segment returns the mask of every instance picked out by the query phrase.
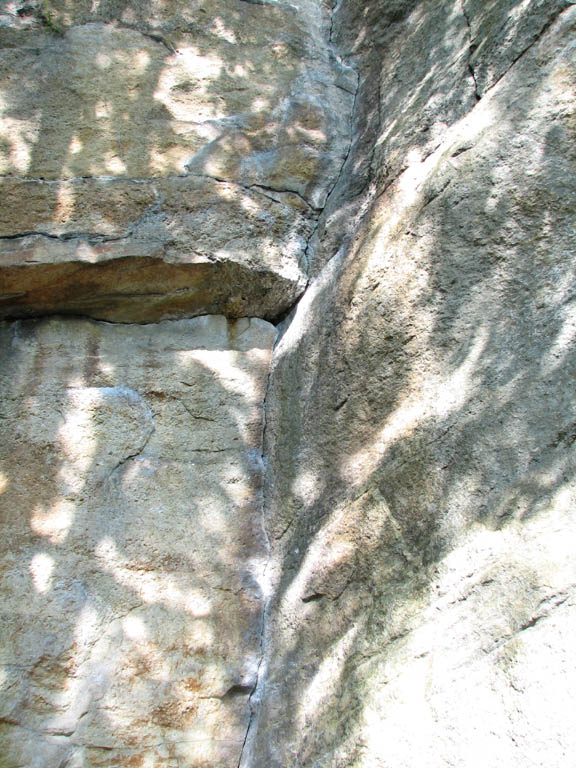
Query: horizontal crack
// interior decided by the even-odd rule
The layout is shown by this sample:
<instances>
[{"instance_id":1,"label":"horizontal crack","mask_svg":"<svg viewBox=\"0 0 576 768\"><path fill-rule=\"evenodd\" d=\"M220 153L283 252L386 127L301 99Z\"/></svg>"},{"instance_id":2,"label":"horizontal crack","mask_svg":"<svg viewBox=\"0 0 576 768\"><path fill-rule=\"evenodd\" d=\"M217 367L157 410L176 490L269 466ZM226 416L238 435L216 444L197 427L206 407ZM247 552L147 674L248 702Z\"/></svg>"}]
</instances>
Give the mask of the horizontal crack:
<instances>
[{"instance_id":1,"label":"horizontal crack","mask_svg":"<svg viewBox=\"0 0 576 768\"><path fill-rule=\"evenodd\" d=\"M239 0L239 1L254 5L264 6L280 8L285 8L289 10L298 11L297 7L290 3L284 2L279 1L281 0Z\"/></svg>"},{"instance_id":2,"label":"horizontal crack","mask_svg":"<svg viewBox=\"0 0 576 768\"><path fill-rule=\"evenodd\" d=\"M63 242L81 239L96 242L116 242L129 239L131 234L114 236L100 233L66 233L59 235L44 231L36 230L38 231L26 231L21 233L17 233L9 235L0 235L0 241L9 241L23 239L29 237L41 237L58 241Z\"/></svg>"},{"instance_id":3,"label":"horizontal crack","mask_svg":"<svg viewBox=\"0 0 576 768\"><path fill-rule=\"evenodd\" d=\"M255 184L247 185L220 177L208 174L191 173L186 175L188 177L205 178L220 183L232 185L248 191L253 191L261 194L269 199L280 202L264 193L269 192L273 192L277 194L292 194L299 198L308 208L315 212L320 212L323 208L316 208L303 197L298 191L291 189L279 189L259 184Z\"/></svg>"}]
</instances>

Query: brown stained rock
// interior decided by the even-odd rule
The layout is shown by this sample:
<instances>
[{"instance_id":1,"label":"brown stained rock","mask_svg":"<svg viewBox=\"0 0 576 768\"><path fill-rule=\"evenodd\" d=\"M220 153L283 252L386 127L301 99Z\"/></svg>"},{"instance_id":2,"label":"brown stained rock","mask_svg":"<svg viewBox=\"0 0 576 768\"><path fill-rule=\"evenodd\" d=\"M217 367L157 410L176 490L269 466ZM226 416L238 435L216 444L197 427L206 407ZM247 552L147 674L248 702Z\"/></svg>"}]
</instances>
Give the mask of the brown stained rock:
<instances>
[{"instance_id":1,"label":"brown stained rock","mask_svg":"<svg viewBox=\"0 0 576 768\"><path fill-rule=\"evenodd\" d=\"M87 249L92 255L108 257L112 252L113 257L94 263L80 261L52 264L37 264L2 268L2 292L0 296L0 317L35 317L52 314L70 314L117 322L152 322L160 320L211 314L218 312L231 318L246 317L252 312L263 318L274 319L293 304L301 290L290 281L274 273L254 271L242 265L201 263L172 264L155 257L156 247L149 248L151 255L131 255L136 248L104 245Z\"/></svg>"},{"instance_id":2,"label":"brown stained rock","mask_svg":"<svg viewBox=\"0 0 576 768\"><path fill-rule=\"evenodd\" d=\"M112 321L141 322L222 312L231 317L255 315L272 319L282 314L295 302L305 286L305 248L312 226L301 199L280 195L278 201L261 192L203 178L177 178L152 183L108 182L93 180L50 184L7 179L0 183L6 191L7 208L3 208L0 243L0 317L21 317L60 313L79 314ZM27 206L23 211L18 200L26 198Z\"/></svg>"},{"instance_id":3,"label":"brown stained rock","mask_svg":"<svg viewBox=\"0 0 576 768\"><path fill-rule=\"evenodd\" d=\"M192 765L237 766L250 714L248 702L259 660L262 595L259 583L267 550L261 519L261 465L262 405L274 328L263 320L228 321L221 316L138 326L115 325L70 319L19 322L2 327L2 469L2 646L3 692L1 709L2 765L111 765Z\"/></svg>"}]
</instances>

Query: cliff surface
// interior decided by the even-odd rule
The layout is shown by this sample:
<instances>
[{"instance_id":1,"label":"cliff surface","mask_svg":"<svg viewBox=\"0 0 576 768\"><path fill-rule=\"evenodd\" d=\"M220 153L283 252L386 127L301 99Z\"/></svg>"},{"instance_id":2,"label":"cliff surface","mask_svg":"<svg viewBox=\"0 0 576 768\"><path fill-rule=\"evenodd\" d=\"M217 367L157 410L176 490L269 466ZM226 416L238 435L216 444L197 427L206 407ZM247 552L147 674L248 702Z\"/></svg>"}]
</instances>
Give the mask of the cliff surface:
<instances>
[{"instance_id":1,"label":"cliff surface","mask_svg":"<svg viewBox=\"0 0 576 768\"><path fill-rule=\"evenodd\" d=\"M52 1L20 3L0 2L0 258L2 606L0 732L2 768L208 768L364 768L541 766L565 768L576 748L571 712L576 675L571 657L576 624L575 413L576 7L568 0L339 0Z\"/></svg>"}]
</instances>

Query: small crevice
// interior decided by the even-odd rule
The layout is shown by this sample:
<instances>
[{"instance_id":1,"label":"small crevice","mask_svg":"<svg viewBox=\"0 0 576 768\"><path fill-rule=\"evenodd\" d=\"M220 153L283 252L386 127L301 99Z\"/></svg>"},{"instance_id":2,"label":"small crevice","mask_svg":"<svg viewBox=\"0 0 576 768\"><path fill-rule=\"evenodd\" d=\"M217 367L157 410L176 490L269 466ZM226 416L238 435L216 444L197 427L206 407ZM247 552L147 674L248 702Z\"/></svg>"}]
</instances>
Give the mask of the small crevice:
<instances>
[{"instance_id":1,"label":"small crevice","mask_svg":"<svg viewBox=\"0 0 576 768\"><path fill-rule=\"evenodd\" d=\"M215 419L207 417L200 416L194 413L186 404L181 398L176 398L172 398L181 405L188 414L193 420L198 420L210 422L215 422Z\"/></svg>"},{"instance_id":2,"label":"small crevice","mask_svg":"<svg viewBox=\"0 0 576 768\"><path fill-rule=\"evenodd\" d=\"M481 100L481 96L479 92L475 73L472 65L470 61L467 62L468 70L470 74L474 84L474 96L477 103Z\"/></svg>"},{"instance_id":3,"label":"small crevice","mask_svg":"<svg viewBox=\"0 0 576 768\"><path fill-rule=\"evenodd\" d=\"M220 183L231 185L247 191L259 193L265 197L276 202L281 202L266 192L280 194L291 194L299 198L305 204L307 208L314 212L320 213L324 208L316 208L307 200L303 196L300 192L292 189L279 189L255 183L248 185L235 181L209 174L193 173L188 173L185 177L205 178Z\"/></svg>"},{"instance_id":4,"label":"small crevice","mask_svg":"<svg viewBox=\"0 0 576 768\"><path fill-rule=\"evenodd\" d=\"M308 595L302 598L301 599L302 603L309 603L318 601L326 597L325 593L317 592Z\"/></svg>"},{"instance_id":5,"label":"small crevice","mask_svg":"<svg viewBox=\"0 0 576 768\"><path fill-rule=\"evenodd\" d=\"M311 211L318 214L323 210L323 207L314 207L302 194L295 190L289 189L279 189L255 183L246 187L245 189L254 190L268 197L276 202L280 202L275 198L265 193L267 192L281 194L290 194L295 196L301 200Z\"/></svg>"},{"instance_id":6,"label":"small crevice","mask_svg":"<svg viewBox=\"0 0 576 768\"><path fill-rule=\"evenodd\" d=\"M123 22L123 23L113 25L118 29L124 29L136 32L149 39L163 46L172 54L179 55L179 52L170 40L161 34L150 31L141 30L137 25L133 25Z\"/></svg>"},{"instance_id":7,"label":"small crevice","mask_svg":"<svg viewBox=\"0 0 576 768\"><path fill-rule=\"evenodd\" d=\"M352 151L354 136L353 127L353 123L356 111L356 106L360 85L359 78L358 78L355 92L353 94L353 101L350 113L350 139L347 151L342 162L339 172L334 182L328 191L324 205L319 212L320 214L312 231L308 237L304 254L308 267L310 264L310 250L312 243L320 225L320 215L327 207L331 197L338 185L344 173L345 168ZM310 283L311 276L309 274L306 288Z\"/></svg>"},{"instance_id":8,"label":"small crevice","mask_svg":"<svg viewBox=\"0 0 576 768\"><path fill-rule=\"evenodd\" d=\"M100 233L84 233L76 232L66 233L59 235L44 231L25 231L25 232L8 235L4 235L0 236L0 241L11 241L23 239L29 237L41 237L62 242L77 240L84 240L91 243L116 242L128 239L131 234L118 236L111 236Z\"/></svg>"},{"instance_id":9,"label":"small crevice","mask_svg":"<svg viewBox=\"0 0 576 768\"><path fill-rule=\"evenodd\" d=\"M223 696L222 699L229 699L242 697L249 696L253 693L255 685L235 684L229 688Z\"/></svg>"},{"instance_id":10,"label":"small crevice","mask_svg":"<svg viewBox=\"0 0 576 768\"><path fill-rule=\"evenodd\" d=\"M126 456L119 461L117 463L108 475L108 479L122 467L127 462L138 458L143 453L147 446L152 435L155 431L155 422L152 413L144 401L142 401L149 417L150 421L147 432L141 444L135 452Z\"/></svg>"},{"instance_id":11,"label":"small crevice","mask_svg":"<svg viewBox=\"0 0 576 768\"><path fill-rule=\"evenodd\" d=\"M25 184L36 184L57 185L75 182L126 183L145 185L151 185L155 179L151 177L141 178L120 176L95 175L62 177L53 179L48 179L41 177L25 177L6 174L0 178L0 182L15 181ZM167 180L178 178L186 178L189 174L172 174L161 178Z\"/></svg>"},{"instance_id":12,"label":"small crevice","mask_svg":"<svg viewBox=\"0 0 576 768\"><path fill-rule=\"evenodd\" d=\"M500 82L514 67L542 38L554 23L565 13L570 11L573 6L573 2L568 6L563 8L546 22L544 24L538 33L535 34L531 42L513 59L505 70L486 90L482 96L493 90ZM479 101L478 91L478 87L476 93ZM476 84L476 79L474 76L474 81ZM464 14L467 21L468 22L466 15ZM475 75L472 69L473 76Z\"/></svg>"},{"instance_id":13,"label":"small crevice","mask_svg":"<svg viewBox=\"0 0 576 768\"><path fill-rule=\"evenodd\" d=\"M243 2L248 4L262 6L298 11L298 8L294 5L290 3L279 0L239 0L239 2Z\"/></svg>"},{"instance_id":14,"label":"small crevice","mask_svg":"<svg viewBox=\"0 0 576 768\"><path fill-rule=\"evenodd\" d=\"M572 8L572 2L569 6L564 8L546 22L535 36L533 40L513 59L509 66L501 76L492 84L488 90L492 90L510 71L518 61L522 59L531 49L534 45L538 43L548 30L557 20L562 14L568 11Z\"/></svg>"},{"instance_id":15,"label":"small crevice","mask_svg":"<svg viewBox=\"0 0 576 768\"><path fill-rule=\"evenodd\" d=\"M352 151L354 136L353 131L360 83L358 74L354 93L342 88L353 97L350 113L349 129L350 139L338 173L326 196L322 208L315 208L298 193L291 190L283 190L299 196L316 215L315 225L307 239L304 254L307 264L310 264L309 255L310 247L319 227L321 214L326 210L328 204L344 173L346 165ZM265 647L270 597L265 597L259 632L260 653L256 673L256 681L248 699L250 710L249 719L238 762L238 768L242 768L249 737L255 721L257 700L261 698L260 690L264 684L263 665L266 651ZM273 370L272 363L269 368L263 404L262 448L261 457L264 470L266 459L265 454L267 423L266 417L271 387ZM267 557L263 572L264 580L272 557L271 539L267 529L265 516L267 507L266 482L264 482L262 496L262 527L266 542ZM330 50L341 66L345 66L342 58L337 55L332 46L334 30L334 16L337 9L337 2L330 8L330 22L327 42ZM306 287L293 303L274 323L277 326L293 312L303 297L310 282L311 277L309 272ZM318 592L303 598L304 603L322 599L325 595ZM248 189L267 190L277 193L281 191L252 184Z\"/></svg>"},{"instance_id":16,"label":"small crevice","mask_svg":"<svg viewBox=\"0 0 576 768\"><path fill-rule=\"evenodd\" d=\"M272 546L265 519L267 504L267 488L265 480L266 454L266 438L268 425L267 418L267 410L271 388L272 376L273 371L272 366L272 350L262 405L262 425L260 437L261 450L260 455L263 482L260 509L262 531L265 542L265 559L263 566L261 579L262 583L263 604L259 627L259 655L254 684L248 696L249 717L244 738L237 763L238 768L242 766L247 743L256 716L256 703L253 698L258 695L260 687L263 683L262 667L264 662L265 652L265 641L268 613L270 606L270 596L266 594L265 586L267 572L272 558Z\"/></svg>"},{"instance_id":17,"label":"small crevice","mask_svg":"<svg viewBox=\"0 0 576 768\"><path fill-rule=\"evenodd\" d=\"M522 632L529 628L533 627L543 619L547 618L553 611L563 605L568 600L569 594L560 594L558 595L552 595L541 602L540 611L519 627L515 634Z\"/></svg>"},{"instance_id":18,"label":"small crevice","mask_svg":"<svg viewBox=\"0 0 576 768\"><path fill-rule=\"evenodd\" d=\"M254 685L234 684L223 694L217 695L198 696L198 698L202 700L215 700L222 701L250 696L254 689Z\"/></svg>"},{"instance_id":19,"label":"small crevice","mask_svg":"<svg viewBox=\"0 0 576 768\"><path fill-rule=\"evenodd\" d=\"M478 84L474 68L472 64L472 57L476 47L472 34L472 29L471 20L465 4L464 0L461 0L461 11L467 27L468 32L468 36L467 67L474 85L474 96L477 103L481 100L481 95L479 91Z\"/></svg>"},{"instance_id":20,"label":"small crevice","mask_svg":"<svg viewBox=\"0 0 576 768\"><path fill-rule=\"evenodd\" d=\"M509 634L500 638L489 648L485 649L485 653L489 655L497 651L523 632L534 627L543 620L549 618L552 613L566 603L570 595L570 591L574 586L567 588L567 591L547 597L541 601L539 609L534 615L524 622L515 630Z\"/></svg>"}]
</instances>

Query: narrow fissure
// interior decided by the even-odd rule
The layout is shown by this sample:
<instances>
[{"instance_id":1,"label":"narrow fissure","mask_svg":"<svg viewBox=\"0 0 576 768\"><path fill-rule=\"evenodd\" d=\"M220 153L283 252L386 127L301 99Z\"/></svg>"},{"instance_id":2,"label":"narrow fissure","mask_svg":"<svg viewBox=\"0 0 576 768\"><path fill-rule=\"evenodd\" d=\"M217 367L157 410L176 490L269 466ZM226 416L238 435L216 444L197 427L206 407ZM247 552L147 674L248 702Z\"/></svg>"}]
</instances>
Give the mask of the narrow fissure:
<instances>
[{"instance_id":1,"label":"narrow fissure","mask_svg":"<svg viewBox=\"0 0 576 768\"><path fill-rule=\"evenodd\" d=\"M266 682L263 666L265 662L268 619L272 596L271 594L265 594L260 627L260 658L257 669L255 685L249 696L248 704L250 708L249 720L238 763L238 768L251 768L250 764L245 763L247 746L254 726L258 717L258 708L261 702ZM295 310L304 297L311 280L309 250L318 230L323 213L327 210L332 196L337 189L342 178L353 147L357 100L360 84L358 73L356 73L356 83L349 118L349 143L339 171L327 194L322 208L315 211L317 214L316 223L308 239L305 250L305 256L308 268L308 280L305 289L292 305L281 315L275 323L278 328ZM268 505L267 500L267 482L266 473L267 463L266 450L267 428L267 411L272 381L274 362L274 355L280 335L278 335L272 352L265 396L263 402L262 459L263 471L262 514L262 529L266 539L267 557L262 576L264 586L266 590L266 575L272 559L272 544L268 533L266 517ZM340 4L335 2L330 11L327 45L341 66L351 69L335 51L333 47L333 32L334 16ZM313 602L324 598L324 594L316 593L305 598L304 602Z\"/></svg>"}]
</instances>

